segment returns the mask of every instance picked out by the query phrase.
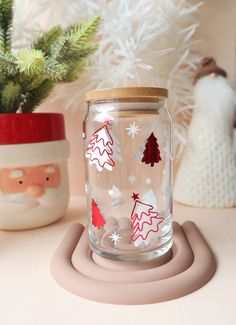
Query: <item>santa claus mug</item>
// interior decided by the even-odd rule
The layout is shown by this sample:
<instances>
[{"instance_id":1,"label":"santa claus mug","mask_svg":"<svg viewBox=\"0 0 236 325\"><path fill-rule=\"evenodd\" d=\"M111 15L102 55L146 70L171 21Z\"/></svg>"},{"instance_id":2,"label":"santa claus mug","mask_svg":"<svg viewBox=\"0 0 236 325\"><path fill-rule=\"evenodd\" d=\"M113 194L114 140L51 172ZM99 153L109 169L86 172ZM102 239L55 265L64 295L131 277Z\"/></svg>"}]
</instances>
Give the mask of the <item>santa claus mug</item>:
<instances>
[{"instance_id":1,"label":"santa claus mug","mask_svg":"<svg viewBox=\"0 0 236 325\"><path fill-rule=\"evenodd\" d=\"M52 113L31 113L27 114L0 114L0 229L16 230L33 228L43 226L51 223L63 216L68 205L69 195L67 164L67 159L69 155L69 145L65 137L64 119L62 114Z\"/></svg>"},{"instance_id":2,"label":"santa claus mug","mask_svg":"<svg viewBox=\"0 0 236 325\"><path fill-rule=\"evenodd\" d=\"M143 261L153 259L162 255L172 247L172 143L171 118L165 104L165 99L168 95L167 90L162 88L135 87L137 88L122 88L97 90L86 93L88 109L84 124L84 143L86 167L86 187L89 217L89 232L90 246L95 253L107 258L126 261Z\"/></svg>"}]
</instances>

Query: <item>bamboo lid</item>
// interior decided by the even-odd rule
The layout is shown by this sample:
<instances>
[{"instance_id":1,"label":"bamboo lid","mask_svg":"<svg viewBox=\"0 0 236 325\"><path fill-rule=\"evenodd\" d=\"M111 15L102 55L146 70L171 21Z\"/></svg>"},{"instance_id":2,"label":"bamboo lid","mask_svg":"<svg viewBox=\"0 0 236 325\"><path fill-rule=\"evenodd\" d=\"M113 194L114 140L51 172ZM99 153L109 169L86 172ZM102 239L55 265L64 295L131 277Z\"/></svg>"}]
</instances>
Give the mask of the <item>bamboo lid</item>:
<instances>
[{"instance_id":1,"label":"bamboo lid","mask_svg":"<svg viewBox=\"0 0 236 325\"><path fill-rule=\"evenodd\" d=\"M87 92L85 96L87 102L90 102L102 100L109 100L113 99L120 100L124 100L124 99L128 101L132 100L139 101L144 101L149 102L158 101L158 98L167 97L168 97L168 91L166 88L152 87L126 87L122 88L114 88L100 89L94 90Z\"/></svg>"}]
</instances>

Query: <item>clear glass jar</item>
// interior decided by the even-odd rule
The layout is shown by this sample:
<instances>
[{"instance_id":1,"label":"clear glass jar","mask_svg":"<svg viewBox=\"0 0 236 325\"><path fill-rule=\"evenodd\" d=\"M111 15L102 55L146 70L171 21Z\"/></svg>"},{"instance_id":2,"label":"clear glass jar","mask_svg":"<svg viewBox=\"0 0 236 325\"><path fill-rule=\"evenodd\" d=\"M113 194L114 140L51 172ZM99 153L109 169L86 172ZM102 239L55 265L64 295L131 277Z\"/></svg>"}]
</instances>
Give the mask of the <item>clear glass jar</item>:
<instances>
[{"instance_id":1,"label":"clear glass jar","mask_svg":"<svg viewBox=\"0 0 236 325\"><path fill-rule=\"evenodd\" d=\"M165 104L165 99L168 95L167 90L162 88L135 87L97 90L86 93L88 108L84 124L84 151L86 166L86 189L89 218L89 239L92 250L99 255L110 259L139 262L153 259L166 253L172 246L172 129L171 118Z\"/></svg>"}]
</instances>

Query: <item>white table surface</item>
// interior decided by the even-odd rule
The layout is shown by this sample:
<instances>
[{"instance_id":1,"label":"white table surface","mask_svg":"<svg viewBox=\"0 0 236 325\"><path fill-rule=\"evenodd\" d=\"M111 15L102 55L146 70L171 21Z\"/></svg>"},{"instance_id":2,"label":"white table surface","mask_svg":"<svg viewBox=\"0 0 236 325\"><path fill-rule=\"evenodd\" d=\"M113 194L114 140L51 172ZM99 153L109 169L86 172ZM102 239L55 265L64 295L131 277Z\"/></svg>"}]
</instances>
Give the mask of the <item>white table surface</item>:
<instances>
[{"instance_id":1,"label":"white table surface","mask_svg":"<svg viewBox=\"0 0 236 325\"><path fill-rule=\"evenodd\" d=\"M55 224L36 230L14 232L0 231L0 325L7 325L75 325L119 325L123 324L131 325L174 324L189 325L223 325L236 325L236 209L225 209L217 210L195 209L178 205L174 207L175 220L181 223L187 220L195 221L204 235L216 256L218 263L217 271L211 281L202 288L192 294L176 300L157 304L136 306L122 306L104 304L86 300L73 295L62 288L53 280L49 269L52 256L71 224L78 222L86 223L86 216L84 200L73 198L66 216Z\"/></svg>"}]
</instances>

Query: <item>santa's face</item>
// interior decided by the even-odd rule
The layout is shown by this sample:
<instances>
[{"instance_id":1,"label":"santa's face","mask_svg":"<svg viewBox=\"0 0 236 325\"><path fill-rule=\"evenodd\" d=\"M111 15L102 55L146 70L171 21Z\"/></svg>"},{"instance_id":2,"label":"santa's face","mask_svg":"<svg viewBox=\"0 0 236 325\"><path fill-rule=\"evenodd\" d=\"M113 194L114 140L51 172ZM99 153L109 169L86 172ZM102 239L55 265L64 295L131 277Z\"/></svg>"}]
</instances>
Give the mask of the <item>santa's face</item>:
<instances>
[{"instance_id":1,"label":"santa's face","mask_svg":"<svg viewBox=\"0 0 236 325\"><path fill-rule=\"evenodd\" d=\"M37 198L42 196L47 188L58 188L60 184L60 170L58 164L52 164L50 165L43 165L30 167L10 168L4 168L0 170L0 188L3 193L8 194L25 193L29 196L33 198Z\"/></svg>"},{"instance_id":2,"label":"santa's face","mask_svg":"<svg viewBox=\"0 0 236 325\"><path fill-rule=\"evenodd\" d=\"M6 223L16 223L20 225L23 220L23 224L29 222L33 227L42 219L42 224L44 223L43 218L52 218L60 213L61 208L63 214L67 201L67 194L63 185L62 187L62 173L58 164L46 164L48 165L31 166L27 167L7 168L0 169L0 217L5 219Z\"/></svg>"}]
</instances>

